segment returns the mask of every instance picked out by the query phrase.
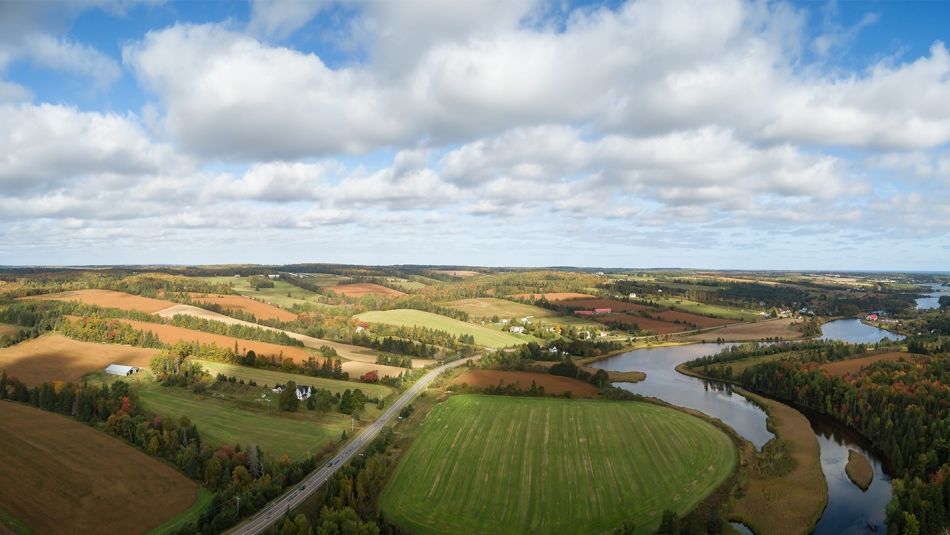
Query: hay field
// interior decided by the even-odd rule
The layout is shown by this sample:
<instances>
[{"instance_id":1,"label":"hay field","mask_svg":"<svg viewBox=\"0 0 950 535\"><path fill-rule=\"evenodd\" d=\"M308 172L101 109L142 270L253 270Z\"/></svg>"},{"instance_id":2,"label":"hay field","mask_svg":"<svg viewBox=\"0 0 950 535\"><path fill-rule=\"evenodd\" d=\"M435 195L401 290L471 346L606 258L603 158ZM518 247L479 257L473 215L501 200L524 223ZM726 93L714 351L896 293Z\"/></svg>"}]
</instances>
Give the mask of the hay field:
<instances>
[{"instance_id":1,"label":"hay field","mask_svg":"<svg viewBox=\"0 0 950 535\"><path fill-rule=\"evenodd\" d=\"M297 319L297 314L288 311L269 304L262 302L240 295L195 294L190 294L191 298L196 302L208 304L214 304L229 310L239 310L243 312L252 314L259 319L274 319L285 322L293 321Z\"/></svg>"},{"instance_id":2,"label":"hay field","mask_svg":"<svg viewBox=\"0 0 950 535\"><path fill-rule=\"evenodd\" d=\"M576 398L593 398L597 396L598 390L593 384L571 378L543 373L515 371L491 370L469 370L452 379L451 384L459 385L466 384L471 387L480 388L493 387L501 385L516 384L521 391L529 391L532 382L545 389L545 395L558 395L568 390Z\"/></svg>"},{"instance_id":3,"label":"hay field","mask_svg":"<svg viewBox=\"0 0 950 535\"><path fill-rule=\"evenodd\" d=\"M523 344L535 338L527 336L520 337L506 332L498 331L479 325L465 322L432 313L410 309L395 309L393 310L368 312L356 315L355 318L368 323L379 323L397 326L415 326L444 331L454 335L473 335L477 345L495 348Z\"/></svg>"},{"instance_id":4,"label":"hay field","mask_svg":"<svg viewBox=\"0 0 950 535\"><path fill-rule=\"evenodd\" d=\"M319 304L315 301L321 296L311 291L300 288L280 279L271 280L275 288L264 288L254 289L250 284L250 279L246 277L200 277L200 279L216 284L227 284L235 293L284 308L289 309L296 305L303 305L308 303Z\"/></svg>"},{"instance_id":5,"label":"hay field","mask_svg":"<svg viewBox=\"0 0 950 535\"><path fill-rule=\"evenodd\" d=\"M327 289L333 292L350 297L359 297L367 295L400 296L406 294L397 290L376 284L372 283L357 283L355 284L349 284L327 287Z\"/></svg>"},{"instance_id":6,"label":"hay field","mask_svg":"<svg viewBox=\"0 0 950 535\"><path fill-rule=\"evenodd\" d=\"M636 324L641 330L652 332L658 334L669 334L692 329L687 324L678 324L665 321L622 313L612 313L595 317L605 323L616 322L628 325L632 325Z\"/></svg>"},{"instance_id":7,"label":"hay field","mask_svg":"<svg viewBox=\"0 0 950 535\"><path fill-rule=\"evenodd\" d=\"M667 408L645 403L471 395L461 395L435 406L421 424L422 430L396 468L380 498L381 511L401 529L415 534L456 533L518 534L523 533L597 533L609 531L626 520L633 520L641 533L653 533L665 508L684 515L725 481L737 466L736 448L726 434L701 419Z\"/></svg>"},{"instance_id":8,"label":"hay field","mask_svg":"<svg viewBox=\"0 0 950 535\"><path fill-rule=\"evenodd\" d=\"M33 296L24 299L78 301L86 304L109 308L116 308L126 310L133 310L148 313L154 313L177 304L170 301L149 298L111 290L88 289Z\"/></svg>"},{"instance_id":9,"label":"hay field","mask_svg":"<svg viewBox=\"0 0 950 535\"><path fill-rule=\"evenodd\" d=\"M298 362L306 361L310 354L306 349L299 347L282 345L257 341L245 340L223 335L198 331L171 325L151 323L132 320L120 319L119 321L130 325L137 330L150 331L156 335L163 343L172 344L182 341L191 342L197 341L207 344L213 344L223 348L234 348L236 342L241 354L251 349L258 355L291 358Z\"/></svg>"},{"instance_id":10,"label":"hay field","mask_svg":"<svg viewBox=\"0 0 950 535\"><path fill-rule=\"evenodd\" d=\"M467 313L473 319L489 318L496 315L502 318L519 318L529 316L537 318L558 315L553 311L539 307L496 298L470 298L444 303L444 305Z\"/></svg>"},{"instance_id":11,"label":"hay field","mask_svg":"<svg viewBox=\"0 0 950 535\"><path fill-rule=\"evenodd\" d=\"M537 293L529 293L515 294L510 296L517 299L538 300L543 296L547 301L552 302L576 299L592 298L592 295L573 292L552 292L543 294Z\"/></svg>"},{"instance_id":12,"label":"hay field","mask_svg":"<svg viewBox=\"0 0 950 535\"><path fill-rule=\"evenodd\" d=\"M67 381L78 381L85 374L101 370L110 364L115 363L147 368L152 357L158 354L159 350L133 347L129 346L78 341L56 334L49 334L14 345L0 350L0 369L5 369L9 375L14 376L29 385L36 385L44 382Z\"/></svg>"},{"instance_id":13,"label":"hay field","mask_svg":"<svg viewBox=\"0 0 950 535\"><path fill-rule=\"evenodd\" d=\"M855 375L863 368L876 362L885 361L894 361L905 360L910 361L919 356L911 353L899 352L889 352L870 356L855 358L839 361L831 362L821 365L820 368L837 377L842 377L848 374Z\"/></svg>"},{"instance_id":14,"label":"hay field","mask_svg":"<svg viewBox=\"0 0 950 535\"><path fill-rule=\"evenodd\" d=\"M478 272L470 270L431 270L432 274L433 273L451 276L459 278L468 278L480 275L482 274Z\"/></svg>"},{"instance_id":15,"label":"hay field","mask_svg":"<svg viewBox=\"0 0 950 535\"><path fill-rule=\"evenodd\" d=\"M212 374L222 373L227 376L232 376L246 381L253 380L260 386L268 385L272 387L279 383L285 384L289 381L293 381L300 385L307 385L328 390L333 393L342 393L346 390L360 389L370 397L377 397L384 399L393 393L393 389L384 385L345 381L304 375L273 370L269 370L199 359L191 359L198 363Z\"/></svg>"},{"instance_id":16,"label":"hay field","mask_svg":"<svg viewBox=\"0 0 950 535\"><path fill-rule=\"evenodd\" d=\"M0 486L0 502L5 510L38 533L59 534L90 533L144 533L188 509L197 497L197 485L171 467L104 433L60 415L9 402L0 402L0 479L6 483Z\"/></svg>"},{"instance_id":17,"label":"hay field","mask_svg":"<svg viewBox=\"0 0 950 535\"><path fill-rule=\"evenodd\" d=\"M691 341L713 341L720 338L727 342L750 341L762 341L770 339L795 340L803 337L802 332L793 328L793 324L801 322L793 318L784 318L772 320L763 320L753 323L731 326L693 335L685 339Z\"/></svg>"}]
</instances>

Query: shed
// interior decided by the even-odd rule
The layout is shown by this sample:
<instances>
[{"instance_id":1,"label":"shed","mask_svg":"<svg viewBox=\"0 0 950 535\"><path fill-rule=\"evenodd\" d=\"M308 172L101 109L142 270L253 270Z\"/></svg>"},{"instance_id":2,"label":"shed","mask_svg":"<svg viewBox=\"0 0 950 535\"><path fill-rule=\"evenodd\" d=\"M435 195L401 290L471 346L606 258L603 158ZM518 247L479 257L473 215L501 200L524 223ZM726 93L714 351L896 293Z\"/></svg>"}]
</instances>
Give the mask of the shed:
<instances>
[{"instance_id":1,"label":"shed","mask_svg":"<svg viewBox=\"0 0 950 535\"><path fill-rule=\"evenodd\" d=\"M140 369L136 367L125 365L115 364L111 364L104 370L109 374L121 376L129 376L133 374L138 372Z\"/></svg>"}]
</instances>

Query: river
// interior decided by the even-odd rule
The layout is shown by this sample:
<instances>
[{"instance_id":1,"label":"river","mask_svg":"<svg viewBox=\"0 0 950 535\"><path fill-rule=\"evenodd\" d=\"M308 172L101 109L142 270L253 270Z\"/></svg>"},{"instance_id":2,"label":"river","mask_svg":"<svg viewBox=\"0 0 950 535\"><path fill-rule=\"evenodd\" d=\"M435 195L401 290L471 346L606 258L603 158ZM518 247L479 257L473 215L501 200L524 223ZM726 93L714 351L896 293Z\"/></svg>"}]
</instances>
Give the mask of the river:
<instances>
[{"instance_id":1,"label":"river","mask_svg":"<svg viewBox=\"0 0 950 535\"><path fill-rule=\"evenodd\" d=\"M808 411L802 411L810 422L820 446L822 467L828 484L829 494L828 504L813 533L820 534L852 534L867 533L869 524L877 527L877 533L885 533L884 512L892 493L890 476L884 466L881 455L862 437L842 424ZM634 350L594 363L592 367L612 370L645 372L648 378L638 383L618 383L617 386L639 394L659 398L676 405L695 409L721 420L760 449L774 435L766 429L766 414L758 407L733 391L729 385L683 375L675 371L676 365L700 356L713 354L733 344L706 343ZM883 337L900 338L900 336L850 319L830 322L822 326L824 338L855 342L877 342ZM850 448L868 455L874 469L874 478L868 490L863 492L846 477L845 470Z\"/></svg>"},{"instance_id":2,"label":"river","mask_svg":"<svg viewBox=\"0 0 950 535\"><path fill-rule=\"evenodd\" d=\"M916 299L916 307L918 310L935 309L939 307L939 296L950 295L950 287L943 286L939 284L930 284L931 289L932 291L927 296Z\"/></svg>"}]
</instances>

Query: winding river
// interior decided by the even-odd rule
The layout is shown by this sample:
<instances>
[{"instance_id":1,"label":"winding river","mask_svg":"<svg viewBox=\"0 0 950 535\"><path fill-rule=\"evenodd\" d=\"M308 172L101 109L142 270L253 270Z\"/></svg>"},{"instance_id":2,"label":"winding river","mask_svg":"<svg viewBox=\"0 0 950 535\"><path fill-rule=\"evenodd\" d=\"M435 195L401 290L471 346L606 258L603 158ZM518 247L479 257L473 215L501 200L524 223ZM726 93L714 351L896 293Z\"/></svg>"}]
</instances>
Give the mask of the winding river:
<instances>
[{"instance_id":1,"label":"winding river","mask_svg":"<svg viewBox=\"0 0 950 535\"><path fill-rule=\"evenodd\" d=\"M932 292L923 297L916 299L916 307L918 310L935 309L939 307L939 297L946 295L950 295L950 287L944 286L937 284L930 284Z\"/></svg>"},{"instance_id":2,"label":"winding river","mask_svg":"<svg viewBox=\"0 0 950 535\"><path fill-rule=\"evenodd\" d=\"M809 411L802 411L808 419L820 445L821 463L828 485L829 497L827 506L815 529L816 534L852 534L867 533L869 526L876 526L877 533L885 533L884 519L885 507L891 497L891 478L880 453L863 437L839 423ZM647 379L639 383L617 383L620 387L639 394L659 398L673 404L694 409L720 419L760 449L774 435L766 429L766 414L758 407L733 391L729 385L682 375L675 370L676 365L700 356L713 354L733 344L703 344L639 349L592 364L593 367L611 370L647 372ZM822 326L823 338L853 342L877 342L883 337L902 338L898 335L862 323L858 320L847 319L830 322ZM846 477L845 470L849 449L860 451L870 459L874 470L874 478L868 490L863 492Z\"/></svg>"}]
</instances>

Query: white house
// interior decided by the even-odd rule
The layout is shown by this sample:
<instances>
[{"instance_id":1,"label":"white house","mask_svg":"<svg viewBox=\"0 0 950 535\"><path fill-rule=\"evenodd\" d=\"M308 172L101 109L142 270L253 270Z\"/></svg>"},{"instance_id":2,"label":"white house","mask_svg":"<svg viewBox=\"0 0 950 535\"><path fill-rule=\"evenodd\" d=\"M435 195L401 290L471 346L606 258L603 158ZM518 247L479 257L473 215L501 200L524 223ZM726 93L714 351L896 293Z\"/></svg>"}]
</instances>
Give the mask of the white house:
<instances>
[{"instance_id":1,"label":"white house","mask_svg":"<svg viewBox=\"0 0 950 535\"><path fill-rule=\"evenodd\" d=\"M113 375L124 376L129 376L133 374L138 372L140 369L136 367L126 365L114 364L110 364L105 370L105 372Z\"/></svg>"},{"instance_id":2,"label":"white house","mask_svg":"<svg viewBox=\"0 0 950 535\"><path fill-rule=\"evenodd\" d=\"M523 333L526 329L522 326L512 326L509 328L509 332L516 333Z\"/></svg>"},{"instance_id":3,"label":"white house","mask_svg":"<svg viewBox=\"0 0 950 535\"><path fill-rule=\"evenodd\" d=\"M302 401L308 399L312 394L312 387L307 385L298 385L297 388L296 393L298 400Z\"/></svg>"},{"instance_id":4,"label":"white house","mask_svg":"<svg viewBox=\"0 0 950 535\"><path fill-rule=\"evenodd\" d=\"M637 294L635 293L630 293L629 296L630 299L635 299L637 298Z\"/></svg>"},{"instance_id":5,"label":"white house","mask_svg":"<svg viewBox=\"0 0 950 535\"><path fill-rule=\"evenodd\" d=\"M285 388L284 385L278 383L275 386L272 390L272 392L279 394L283 392L284 388Z\"/></svg>"}]
</instances>

